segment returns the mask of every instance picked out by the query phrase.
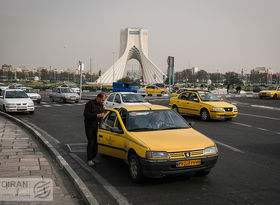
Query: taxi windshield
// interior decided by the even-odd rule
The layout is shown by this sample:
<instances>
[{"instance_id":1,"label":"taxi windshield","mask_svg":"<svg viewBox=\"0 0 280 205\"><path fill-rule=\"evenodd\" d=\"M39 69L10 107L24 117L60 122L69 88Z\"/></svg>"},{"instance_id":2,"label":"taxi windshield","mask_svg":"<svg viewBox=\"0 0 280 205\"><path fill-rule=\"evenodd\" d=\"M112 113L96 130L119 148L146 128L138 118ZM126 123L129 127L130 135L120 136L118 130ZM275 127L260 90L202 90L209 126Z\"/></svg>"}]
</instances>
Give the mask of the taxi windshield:
<instances>
[{"instance_id":1,"label":"taxi windshield","mask_svg":"<svg viewBox=\"0 0 280 205\"><path fill-rule=\"evenodd\" d=\"M6 96L4 97L9 98L28 98L28 95L23 91L7 91L6 94Z\"/></svg>"},{"instance_id":2,"label":"taxi windshield","mask_svg":"<svg viewBox=\"0 0 280 205\"><path fill-rule=\"evenodd\" d=\"M215 95L211 93L200 93L198 94L201 100L204 101L220 101L220 99Z\"/></svg>"},{"instance_id":3,"label":"taxi windshield","mask_svg":"<svg viewBox=\"0 0 280 205\"><path fill-rule=\"evenodd\" d=\"M276 90L276 87L268 87L266 88L264 89L266 90Z\"/></svg>"},{"instance_id":4,"label":"taxi windshield","mask_svg":"<svg viewBox=\"0 0 280 205\"><path fill-rule=\"evenodd\" d=\"M121 94L123 101L123 102L128 103L134 103L143 102L147 102L146 98L145 100L141 95L135 94Z\"/></svg>"},{"instance_id":5,"label":"taxi windshield","mask_svg":"<svg viewBox=\"0 0 280 205\"><path fill-rule=\"evenodd\" d=\"M68 88L61 88L61 93L73 93L72 89Z\"/></svg>"},{"instance_id":6,"label":"taxi windshield","mask_svg":"<svg viewBox=\"0 0 280 205\"><path fill-rule=\"evenodd\" d=\"M183 129L190 128L190 127L184 119L178 114L172 110L147 110L143 111L134 111L128 112L126 122L126 127L128 131L138 132L151 131L161 130L176 129Z\"/></svg>"},{"instance_id":7,"label":"taxi windshield","mask_svg":"<svg viewBox=\"0 0 280 205\"><path fill-rule=\"evenodd\" d=\"M35 90L34 89L30 89L28 88L24 90L26 93L35 93Z\"/></svg>"}]
</instances>

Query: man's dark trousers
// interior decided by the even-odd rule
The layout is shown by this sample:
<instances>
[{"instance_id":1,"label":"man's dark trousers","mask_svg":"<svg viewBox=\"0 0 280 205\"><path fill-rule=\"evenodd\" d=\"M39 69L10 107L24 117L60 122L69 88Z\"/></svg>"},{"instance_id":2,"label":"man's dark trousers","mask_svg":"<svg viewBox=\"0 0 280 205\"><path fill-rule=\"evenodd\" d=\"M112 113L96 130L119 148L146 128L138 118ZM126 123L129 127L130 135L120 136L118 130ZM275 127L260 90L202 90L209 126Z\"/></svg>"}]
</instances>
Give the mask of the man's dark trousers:
<instances>
[{"instance_id":1,"label":"man's dark trousers","mask_svg":"<svg viewBox=\"0 0 280 205\"><path fill-rule=\"evenodd\" d=\"M85 129L88 142L87 149L87 161L91 160L95 158L98 152L97 137L97 128L87 127Z\"/></svg>"}]
</instances>

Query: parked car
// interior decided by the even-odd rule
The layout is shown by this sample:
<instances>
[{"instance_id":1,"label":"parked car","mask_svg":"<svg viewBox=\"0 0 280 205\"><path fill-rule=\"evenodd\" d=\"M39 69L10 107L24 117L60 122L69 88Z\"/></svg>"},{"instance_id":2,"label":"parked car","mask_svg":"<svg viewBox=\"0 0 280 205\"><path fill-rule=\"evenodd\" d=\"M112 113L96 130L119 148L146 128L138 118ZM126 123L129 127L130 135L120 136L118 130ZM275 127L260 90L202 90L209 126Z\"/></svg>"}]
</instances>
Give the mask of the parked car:
<instances>
[{"instance_id":1,"label":"parked car","mask_svg":"<svg viewBox=\"0 0 280 205\"><path fill-rule=\"evenodd\" d=\"M147 94L160 94L162 95L167 94L169 93L168 89L164 88L161 88L155 85L148 85L142 88L142 89L146 90Z\"/></svg>"},{"instance_id":2,"label":"parked car","mask_svg":"<svg viewBox=\"0 0 280 205\"><path fill-rule=\"evenodd\" d=\"M98 130L98 149L99 153L122 159L128 164L131 178L136 183L142 180L143 176L150 177L163 177L169 175L179 175L188 172L194 172L199 176L204 176L210 173L210 171L216 164L218 157L218 149L213 141L192 128L180 115L167 107L156 105L138 105L134 106L123 106L112 109L105 108L107 112ZM159 126L154 126L156 120Z\"/></svg>"},{"instance_id":3,"label":"parked car","mask_svg":"<svg viewBox=\"0 0 280 205\"><path fill-rule=\"evenodd\" d=\"M271 98L275 99L280 98L280 86L276 87L271 86L269 87L268 87L264 90L260 91L258 95L260 99L267 97L267 98Z\"/></svg>"},{"instance_id":4,"label":"parked car","mask_svg":"<svg viewBox=\"0 0 280 205\"><path fill-rule=\"evenodd\" d=\"M4 90L8 88L8 86L6 84L2 83L0 83L0 90Z\"/></svg>"},{"instance_id":5,"label":"parked car","mask_svg":"<svg viewBox=\"0 0 280 205\"><path fill-rule=\"evenodd\" d=\"M259 92L266 89L266 86L255 86L254 85L253 92Z\"/></svg>"},{"instance_id":6,"label":"parked car","mask_svg":"<svg viewBox=\"0 0 280 205\"><path fill-rule=\"evenodd\" d=\"M75 93L79 94L80 92L80 88L76 87L78 86L68 84L64 84L64 85L59 86L63 88L68 88L72 89Z\"/></svg>"},{"instance_id":7,"label":"parked car","mask_svg":"<svg viewBox=\"0 0 280 205\"><path fill-rule=\"evenodd\" d=\"M171 97L173 97L177 96L183 92L185 91L192 90L191 88L181 88L179 89L174 93L171 94Z\"/></svg>"},{"instance_id":8,"label":"parked car","mask_svg":"<svg viewBox=\"0 0 280 205\"><path fill-rule=\"evenodd\" d=\"M67 87L55 87L57 88L53 88L53 89L49 96L51 102L56 102L54 101L66 103L67 102L79 102L79 95L76 93L71 89Z\"/></svg>"},{"instance_id":9,"label":"parked car","mask_svg":"<svg viewBox=\"0 0 280 205\"><path fill-rule=\"evenodd\" d=\"M21 88L33 101L34 102L40 103L41 101L41 95L36 92L33 88L28 87L25 87Z\"/></svg>"},{"instance_id":10,"label":"parked car","mask_svg":"<svg viewBox=\"0 0 280 205\"><path fill-rule=\"evenodd\" d=\"M107 98L104 103L104 107L108 108L112 108L116 106L133 105L142 105L140 104L150 105L150 104L142 95L131 92L116 92L111 94L107 97Z\"/></svg>"},{"instance_id":11,"label":"parked car","mask_svg":"<svg viewBox=\"0 0 280 205\"><path fill-rule=\"evenodd\" d=\"M139 83L130 83L118 82L114 82L113 85L113 92L131 92L141 94L144 98L147 94L146 90L140 88L140 87Z\"/></svg>"},{"instance_id":12,"label":"parked car","mask_svg":"<svg viewBox=\"0 0 280 205\"><path fill-rule=\"evenodd\" d=\"M13 89L19 89L26 86L24 86L24 85L16 83L12 83L8 85L8 88Z\"/></svg>"},{"instance_id":13,"label":"parked car","mask_svg":"<svg viewBox=\"0 0 280 205\"><path fill-rule=\"evenodd\" d=\"M0 107L3 112L28 112L32 114L33 114L35 109L34 104L33 102L23 90L19 89L7 89L1 91L0 102Z\"/></svg>"},{"instance_id":14,"label":"parked car","mask_svg":"<svg viewBox=\"0 0 280 205\"><path fill-rule=\"evenodd\" d=\"M216 119L221 119L230 120L238 115L238 111L236 106L221 100L215 95L209 91L199 90L190 90L184 92L177 96L170 98L169 107L181 114L186 114L200 116L203 120Z\"/></svg>"}]
</instances>

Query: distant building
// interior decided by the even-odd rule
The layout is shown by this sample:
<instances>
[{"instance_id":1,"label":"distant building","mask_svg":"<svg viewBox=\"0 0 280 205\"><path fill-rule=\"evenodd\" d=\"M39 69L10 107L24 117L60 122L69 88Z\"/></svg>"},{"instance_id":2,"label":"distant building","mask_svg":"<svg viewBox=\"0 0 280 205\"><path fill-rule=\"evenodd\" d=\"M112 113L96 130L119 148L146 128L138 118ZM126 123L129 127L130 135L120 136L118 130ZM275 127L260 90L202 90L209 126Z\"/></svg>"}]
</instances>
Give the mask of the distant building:
<instances>
[{"instance_id":1,"label":"distant building","mask_svg":"<svg viewBox=\"0 0 280 205\"><path fill-rule=\"evenodd\" d=\"M257 72L258 73L266 73L273 74L274 72L271 68L261 67L256 67L256 68L251 70L251 73Z\"/></svg>"}]
</instances>

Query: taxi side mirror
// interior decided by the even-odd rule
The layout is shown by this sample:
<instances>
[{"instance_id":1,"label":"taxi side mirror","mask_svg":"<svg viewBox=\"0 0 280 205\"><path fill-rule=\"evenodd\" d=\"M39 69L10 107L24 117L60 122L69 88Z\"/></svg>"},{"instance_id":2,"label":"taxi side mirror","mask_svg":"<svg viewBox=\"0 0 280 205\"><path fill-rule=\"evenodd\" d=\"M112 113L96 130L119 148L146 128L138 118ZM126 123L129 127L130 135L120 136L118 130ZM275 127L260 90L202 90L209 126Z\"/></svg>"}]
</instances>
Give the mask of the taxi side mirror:
<instances>
[{"instance_id":1,"label":"taxi side mirror","mask_svg":"<svg viewBox=\"0 0 280 205\"><path fill-rule=\"evenodd\" d=\"M199 102L199 99L198 98L194 98L193 101L195 102Z\"/></svg>"},{"instance_id":2,"label":"taxi side mirror","mask_svg":"<svg viewBox=\"0 0 280 205\"><path fill-rule=\"evenodd\" d=\"M121 130L117 127L112 127L111 130L111 132L113 132L121 134L123 133L123 130Z\"/></svg>"}]
</instances>

